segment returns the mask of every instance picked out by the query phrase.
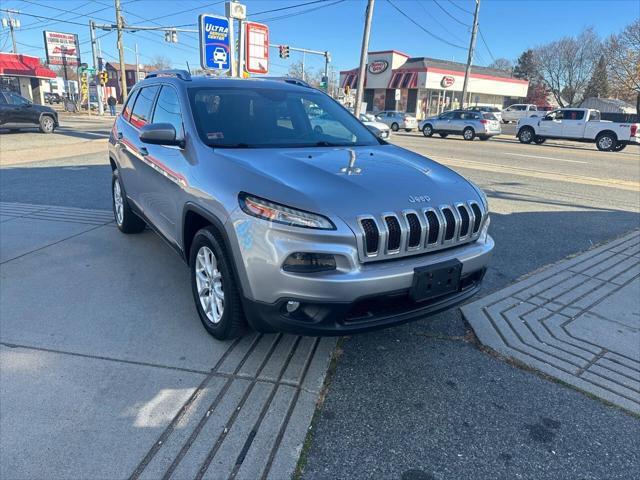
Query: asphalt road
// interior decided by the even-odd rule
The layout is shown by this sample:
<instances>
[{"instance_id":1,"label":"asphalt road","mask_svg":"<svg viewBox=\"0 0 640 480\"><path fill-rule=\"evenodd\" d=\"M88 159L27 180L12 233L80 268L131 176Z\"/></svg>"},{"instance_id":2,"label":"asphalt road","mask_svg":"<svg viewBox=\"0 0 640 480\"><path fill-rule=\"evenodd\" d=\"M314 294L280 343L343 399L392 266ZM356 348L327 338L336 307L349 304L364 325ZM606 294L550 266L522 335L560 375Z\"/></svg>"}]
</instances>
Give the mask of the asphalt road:
<instances>
[{"instance_id":1,"label":"asphalt road","mask_svg":"<svg viewBox=\"0 0 640 480\"><path fill-rule=\"evenodd\" d=\"M482 351L474 342L459 312L455 310L397 328L347 338L315 427L302 478L363 478L434 479L495 478L568 479L639 478L640 462L635 446L640 442L640 419L530 372L517 368ZM398 133L393 142L443 162L479 184L489 195L492 213L491 233L497 244L493 265L486 277L484 292L499 288L532 271L640 226L640 150L629 147L622 153L600 153L591 145L549 141L543 146L521 145L508 137L470 143L454 137L425 139L421 135ZM85 153L75 148L71 157L9 165L0 170L0 200L91 208L110 208L109 170L104 153ZM25 145L35 133L23 134Z\"/></svg>"}]
</instances>

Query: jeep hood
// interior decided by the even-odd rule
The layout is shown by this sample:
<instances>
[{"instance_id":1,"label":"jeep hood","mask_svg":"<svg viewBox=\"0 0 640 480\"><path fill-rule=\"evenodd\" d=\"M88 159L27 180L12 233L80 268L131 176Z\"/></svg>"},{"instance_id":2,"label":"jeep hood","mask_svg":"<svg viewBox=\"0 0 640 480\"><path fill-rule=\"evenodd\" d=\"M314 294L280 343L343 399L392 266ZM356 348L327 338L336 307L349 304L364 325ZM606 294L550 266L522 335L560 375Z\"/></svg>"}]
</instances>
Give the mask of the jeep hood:
<instances>
[{"instance_id":1,"label":"jeep hood","mask_svg":"<svg viewBox=\"0 0 640 480\"><path fill-rule=\"evenodd\" d=\"M393 145L348 148L340 147L276 149L216 149L215 153L245 170L238 179L239 190L290 206L323 214L337 215L345 219L364 214L377 214L449 204L460 201L481 200L473 186L457 173L427 158Z\"/></svg>"}]
</instances>

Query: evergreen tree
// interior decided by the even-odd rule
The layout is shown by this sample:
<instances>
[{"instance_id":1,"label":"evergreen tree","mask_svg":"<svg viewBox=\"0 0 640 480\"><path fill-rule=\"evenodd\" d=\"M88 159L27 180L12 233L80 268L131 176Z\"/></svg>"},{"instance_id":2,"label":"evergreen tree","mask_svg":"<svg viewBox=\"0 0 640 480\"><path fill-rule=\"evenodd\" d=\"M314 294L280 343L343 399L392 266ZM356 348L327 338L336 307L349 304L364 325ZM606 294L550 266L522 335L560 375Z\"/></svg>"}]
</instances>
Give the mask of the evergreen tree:
<instances>
[{"instance_id":1,"label":"evergreen tree","mask_svg":"<svg viewBox=\"0 0 640 480\"><path fill-rule=\"evenodd\" d=\"M605 98L609 97L609 89L606 60L604 56L601 56L594 70L591 78L584 92L583 98L588 98L592 97Z\"/></svg>"},{"instance_id":2,"label":"evergreen tree","mask_svg":"<svg viewBox=\"0 0 640 480\"><path fill-rule=\"evenodd\" d=\"M530 49L523 52L519 57L516 62L513 72L514 77L522 79L532 80L537 77L537 69L533 50Z\"/></svg>"}]
</instances>

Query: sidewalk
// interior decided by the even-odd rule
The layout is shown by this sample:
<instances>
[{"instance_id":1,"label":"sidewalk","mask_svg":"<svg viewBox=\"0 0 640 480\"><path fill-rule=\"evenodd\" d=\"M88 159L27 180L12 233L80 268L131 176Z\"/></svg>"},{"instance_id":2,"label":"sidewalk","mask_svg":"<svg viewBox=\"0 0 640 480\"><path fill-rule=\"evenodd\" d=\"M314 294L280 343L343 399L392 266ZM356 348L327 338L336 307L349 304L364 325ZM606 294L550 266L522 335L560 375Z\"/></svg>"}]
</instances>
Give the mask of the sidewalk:
<instances>
[{"instance_id":1,"label":"sidewalk","mask_svg":"<svg viewBox=\"0 0 640 480\"><path fill-rule=\"evenodd\" d=\"M640 414L640 231L634 231L626 236L559 263L510 286L463 307L462 312L481 342L494 350L577 388L634 413Z\"/></svg>"},{"instance_id":2,"label":"sidewalk","mask_svg":"<svg viewBox=\"0 0 640 480\"><path fill-rule=\"evenodd\" d=\"M85 478L134 479L185 478L290 479L306 436L335 343L335 339L251 333L235 341L215 341L201 326L191 298L188 269L177 255L149 230L137 235L122 235L113 224L112 212L0 202L0 478L22 479L45 478L52 479Z\"/></svg>"}]
</instances>

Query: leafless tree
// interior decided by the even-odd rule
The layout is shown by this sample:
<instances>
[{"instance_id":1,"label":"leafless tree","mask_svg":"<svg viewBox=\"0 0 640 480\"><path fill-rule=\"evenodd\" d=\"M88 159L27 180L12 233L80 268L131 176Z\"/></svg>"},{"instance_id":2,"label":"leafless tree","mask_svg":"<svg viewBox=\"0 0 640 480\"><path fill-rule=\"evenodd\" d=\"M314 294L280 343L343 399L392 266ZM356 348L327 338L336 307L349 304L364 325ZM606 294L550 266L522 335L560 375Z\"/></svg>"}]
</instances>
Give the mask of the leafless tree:
<instances>
[{"instance_id":1,"label":"leafless tree","mask_svg":"<svg viewBox=\"0 0 640 480\"><path fill-rule=\"evenodd\" d=\"M608 70L611 82L612 91L618 95L622 99L631 101L635 97L636 108L638 113L640 113L640 20L636 20L625 28L620 34L612 35L607 41L605 47L605 58L608 64Z\"/></svg>"},{"instance_id":2,"label":"leafless tree","mask_svg":"<svg viewBox=\"0 0 640 480\"><path fill-rule=\"evenodd\" d=\"M172 68L172 64L171 59L163 55L156 55L151 59L151 63L147 64L147 68L151 70L163 70Z\"/></svg>"},{"instance_id":3,"label":"leafless tree","mask_svg":"<svg viewBox=\"0 0 640 480\"><path fill-rule=\"evenodd\" d=\"M538 74L549 88L560 106L570 105L580 100L585 89L591 77L602 50L601 42L592 28L586 28L576 37L565 37L559 40L537 47L534 51L535 62Z\"/></svg>"},{"instance_id":4,"label":"leafless tree","mask_svg":"<svg viewBox=\"0 0 640 480\"><path fill-rule=\"evenodd\" d=\"M498 58L488 65L489 69L490 68L512 72L514 66L512 61L508 59L504 58Z\"/></svg>"}]
</instances>

